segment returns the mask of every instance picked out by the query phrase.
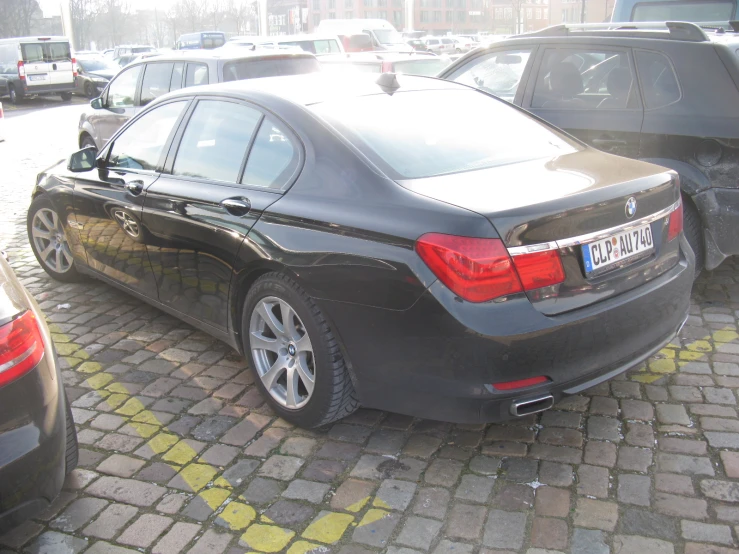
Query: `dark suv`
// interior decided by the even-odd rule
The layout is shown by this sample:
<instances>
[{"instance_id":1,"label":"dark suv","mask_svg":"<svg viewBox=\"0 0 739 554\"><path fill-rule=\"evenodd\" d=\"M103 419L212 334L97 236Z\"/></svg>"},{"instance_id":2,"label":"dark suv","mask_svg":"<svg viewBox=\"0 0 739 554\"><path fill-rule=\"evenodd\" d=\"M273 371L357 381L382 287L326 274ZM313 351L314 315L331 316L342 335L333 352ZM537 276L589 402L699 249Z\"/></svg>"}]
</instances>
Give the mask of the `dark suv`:
<instances>
[{"instance_id":1,"label":"dark suv","mask_svg":"<svg viewBox=\"0 0 739 554\"><path fill-rule=\"evenodd\" d=\"M470 52L441 72L440 77L474 86L513 103L554 124L592 146L606 152L644 160L673 169L680 175L685 217L685 232L696 255L696 268L714 269L729 255L739 254L739 25L729 29L703 29L692 23L559 25L538 32L507 39Z\"/></svg>"}]
</instances>

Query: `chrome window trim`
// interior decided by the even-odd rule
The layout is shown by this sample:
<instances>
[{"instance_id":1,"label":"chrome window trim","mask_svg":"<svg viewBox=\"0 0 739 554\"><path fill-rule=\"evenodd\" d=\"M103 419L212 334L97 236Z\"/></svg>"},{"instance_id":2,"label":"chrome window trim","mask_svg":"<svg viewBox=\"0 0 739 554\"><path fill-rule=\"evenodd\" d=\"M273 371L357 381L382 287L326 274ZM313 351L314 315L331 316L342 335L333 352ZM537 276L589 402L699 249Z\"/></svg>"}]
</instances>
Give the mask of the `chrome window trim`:
<instances>
[{"instance_id":1,"label":"chrome window trim","mask_svg":"<svg viewBox=\"0 0 739 554\"><path fill-rule=\"evenodd\" d=\"M523 246L514 247L507 249L511 257L515 256L546 251L559 249L593 242L607 238L614 234L627 231L656 221L667 216L680 207L681 200L678 200L668 207L643 218L604 230L569 238L549 242Z\"/></svg>"}]
</instances>

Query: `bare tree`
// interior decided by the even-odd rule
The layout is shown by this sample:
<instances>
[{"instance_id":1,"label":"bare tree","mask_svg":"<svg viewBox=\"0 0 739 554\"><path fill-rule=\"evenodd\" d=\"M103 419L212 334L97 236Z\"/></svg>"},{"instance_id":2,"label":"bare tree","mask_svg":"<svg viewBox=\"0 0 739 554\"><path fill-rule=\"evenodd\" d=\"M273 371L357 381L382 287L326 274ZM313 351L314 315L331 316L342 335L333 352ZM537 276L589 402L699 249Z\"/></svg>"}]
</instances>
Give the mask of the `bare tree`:
<instances>
[{"instance_id":1,"label":"bare tree","mask_svg":"<svg viewBox=\"0 0 739 554\"><path fill-rule=\"evenodd\" d=\"M98 0L69 0L70 15L76 49L81 50L89 47L92 39L91 34L92 27L98 14Z\"/></svg>"},{"instance_id":2,"label":"bare tree","mask_svg":"<svg viewBox=\"0 0 739 554\"><path fill-rule=\"evenodd\" d=\"M26 36L30 34L31 24L32 18L35 12L40 10L37 0L0 0L0 37L11 37Z\"/></svg>"}]
</instances>

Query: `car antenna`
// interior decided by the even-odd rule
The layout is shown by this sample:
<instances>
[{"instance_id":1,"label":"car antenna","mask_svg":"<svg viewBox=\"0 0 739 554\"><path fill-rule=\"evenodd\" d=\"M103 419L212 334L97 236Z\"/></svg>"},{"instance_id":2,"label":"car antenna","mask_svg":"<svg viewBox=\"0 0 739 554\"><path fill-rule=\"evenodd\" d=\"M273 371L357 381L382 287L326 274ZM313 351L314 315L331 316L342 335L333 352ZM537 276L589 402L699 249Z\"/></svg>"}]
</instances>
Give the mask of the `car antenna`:
<instances>
[{"instance_id":1,"label":"car antenna","mask_svg":"<svg viewBox=\"0 0 739 554\"><path fill-rule=\"evenodd\" d=\"M400 85L397 79L397 75L393 72L385 72L379 76L376 82L382 89L384 93L385 92L391 95L399 89Z\"/></svg>"}]
</instances>

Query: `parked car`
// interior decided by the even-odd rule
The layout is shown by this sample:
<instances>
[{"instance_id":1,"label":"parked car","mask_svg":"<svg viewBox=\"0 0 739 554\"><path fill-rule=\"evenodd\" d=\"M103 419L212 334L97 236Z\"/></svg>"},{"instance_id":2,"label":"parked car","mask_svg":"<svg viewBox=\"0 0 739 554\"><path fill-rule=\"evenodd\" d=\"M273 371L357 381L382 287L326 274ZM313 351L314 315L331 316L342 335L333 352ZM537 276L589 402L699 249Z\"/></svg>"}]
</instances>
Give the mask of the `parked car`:
<instances>
[{"instance_id":1,"label":"parked car","mask_svg":"<svg viewBox=\"0 0 739 554\"><path fill-rule=\"evenodd\" d=\"M91 110L81 116L78 127L78 138L80 146L94 146L100 149L124 123L143 109L149 102L170 91L188 87L221 82L272 76L306 73L321 70L316 57L304 52L289 52L264 50L193 51L175 52L144 59L131 64L117 74L99 97L91 102Z\"/></svg>"},{"instance_id":2,"label":"parked car","mask_svg":"<svg viewBox=\"0 0 739 554\"><path fill-rule=\"evenodd\" d=\"M107 49L102 52L102 55L107 58L111 59L113 58L114 50L115 49Z\"/></svg>"},{"instance_id":3,"label":"parked car","mask_svg":"<svg viewBox=\"0 0 739 554\"><path fill-rule=\"evenodd\" d=\"M683 194L686 235L696 255L698 272L703 268L714 269L729 255L739 254L739 190L735 176L739 168L739 36L736 31L709 31L690 23L633 23L626 29L615 29L613 25L592 26L562 25L504 40L473 51L442 71L441 77L480 88L507 100L558 126L592 146L611 153L652 162L672 169L679 174Z\"/></svg>"},{"instance_id":4,"label":"parked car","mask_svg":"<svg viewBox=\"0 0 739 554\"><path fill-rule=\"evenodd\" d=\"M327 71L344 71L349 70L374 73L392 72L402 74L432 76L436 75L452 62L446 56L440 57L432 54L385 52L372 52L370 53L346 54L334 56L325 56L320 59L322 68Z\"/></svg>"},{"instance_id":5,"label":"parked car","mask_svg":"<svg viewBox=\"0 0 739 554\"><path fill-rule=\"evenodd\" d=\"M0 142L3 142L5 139L5 127L4 112L3 107L1 101L0 103Z\"/></svg>"},{"instance_id":6,"label":"parked car","mask_svg":"<svg viewBox=\"0 0 739 554\"><path fill-rule=\"evenodd\" d=\"M16 38L0 39L0 79L3 83L11 102L15 104L27 96L57 94L65 101L70 100L75 86L75 61L72 57L69 40L65 37L24 37Z\"/></svg>"},{"instance_id":7,"label":"parked car","mask_svg":"<svg viewBox=\"0 0 739 554\"><path fill-rule=\"evenodd\" d=\"M452 54L455 50L455 45L451 38L445 37L440 37L430 36L423 39L428 51L438 54Z\"/></svg>"},{"instance_id":8,"label":"parked car","mask_svg":"<svg viewBox=\"0 0 739 554\"><path fill-rule=\"evenodd\" d=\"M343 49L346 52L365 52L374 51L375 47L370 36L365 33L355 32L353 33L340 34L338 36L342 43Z\"/></svg>"},{"instance_id":9,"label":"parked car","mask_svg":"<svg viewBox=\"0 0 739 554\"><path fill-rule=\"evenodd\" d=\"M706 1L702 0L615 0L611 21L616 22L686 21L707 24L718 24L730 28L730 21L737 20L737 0Z\"/></svg>"},{"instance_id":10,"label":"parked car","mask_svg":"<svg viewBox=\"0 0 739 554\"><path fill-rule=\"evenodd\" d=\"M641 362L673 339L687 317L694 270L693 255L683 235L680 192L674 171L598 152L504 101L469 87L430 78L388 74L346 77L320 73L227 83L177 91L159 99L117 132L100 152L88 147L39 175L28 217L49 205L58 214L75 261L69 266L42 265L51 276L68 282L92 274L221 339L247 356L258 386L276 414L296 424L309 427L330 423L363 406L443 421L494 421L542 411L562 397L591 387Z\"/></svg>"},{"instance_id":11,"label":"parked car","mask_svg":"<svg viewBox=\"0 0 739 554\"><path fill-rule=\"evenodd\" d=\"M200 32L185 34L180 36L175 46L175 50L206 49L214 49L223 46L226 42L226 36L224 32L209 31L207 32Z\"/></svg>"},{"instance_id":12,"label":"parked car","mask_svg":"<svg viewBox=\"0 0 739 554\"><path fill-rule=\"evenodd\" d=\"M113 76L115 76L120 69L118 65L101 56L85 57L77 59L77 75L75 79L75 93L91 98L95 98L99 96Z\"/></svg>"},{"instance_id":13,"label":"parked car","mask_svg":"<svg viewBox=\"0 0 739 554\"><path fill-rule=\"evenodd\" d=\"M78 449L75 428L69 404L66 398L53 344L44 316L35 301L19 282L4 257L0 255L0 534L12 530L25 520L45 510L60 492L65 478L77 465ZM42 201L37 212L28 224L29 236L38 243L37 250L47 266L64 267L73 260L61 226L61 221L50 207Z\"/></svg>"},{"instance_id":14,"label":"parked car","mask_svg":"<svg viewBox=\"0 0 739 554\"><path fill-rule=\"evenodd\" d=\"M257 47L270 47L276 49L286 47L297 47L304 51L308 52L317 56L331 54L342 53L344 50L342 43L338 36L334 35L285 35L265 37L251 37L254 41Z\"/></svg>"},{"instance_id":15,"label":"parked car","mask_svg":"<svg viewBox=\"0 0 739 554\"><path fill-rule=\"evenodd\" d=\"M406 52L411 50L399 32L387 21L383 19L322 19L316 29L317 34L345 36L360 34L366 34L370 37L373 49Z\"/></svg>"},{"instance_id":16,"label":"parked car","mask_svg":"<svg viewBox=\"0 0 739 554\"><path fill-rule=\"evenodd\" d=\"M144 52L131 54L120 57L115 62L118 66L119 70L135 62L148 58L161 55L161 53L156 51L150 51Z\"/></svg>"},{"instance_id":17,"label":"parked car","mask_svg":"<svg viewBox=\"0 0 739 554\"><path fill-rule=\"evenodd\" d=\"M412 47L414 51L428 52L429 50L425 42L421 39L407 39L407 44Z\"/></svg>"},{"instance_id":18,"label":"parked car","mask_svg":"<svg viewBox=\"0 0 739 554\"><path fill-rule=\"evenodd\" d=\"M156 48L150 45L122 45L120 46L116 46L113 50L113 59L116 60L122 57L137 54L148 52L155 52Z\"/></svg>"},{"instance_id":19,"label":"parked car","mask_svg":"<svg viewBox=\"0 0 739 554\"><path fill-rule=\"evenodd\" d=\"M449 37L453 43L455 53L465 53L480 45L477 42L469 38L465 38L458 36Z\"/></svg>"}]
</instances>

